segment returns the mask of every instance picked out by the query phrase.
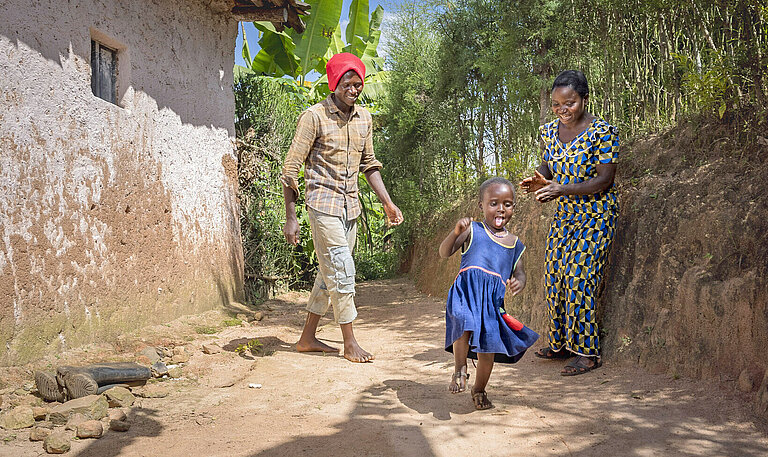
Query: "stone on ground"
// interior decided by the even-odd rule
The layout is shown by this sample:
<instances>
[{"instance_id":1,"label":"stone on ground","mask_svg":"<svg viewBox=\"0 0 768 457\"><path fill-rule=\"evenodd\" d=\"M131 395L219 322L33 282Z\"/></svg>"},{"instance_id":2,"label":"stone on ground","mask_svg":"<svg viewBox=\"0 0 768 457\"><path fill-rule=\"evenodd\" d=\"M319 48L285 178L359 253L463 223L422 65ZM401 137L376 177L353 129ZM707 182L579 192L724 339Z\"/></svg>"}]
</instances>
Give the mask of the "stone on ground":
<instances>
[{"instance_id":1,"label":"stone on ground","mask_svg":"<svg viewBox=\"0 0 768 457\"><path fill-rule=\"evenodd\" d=\"M49 412L49 408L47 407L33 407L32 410L34 419L37 421L45 420Z\"/></svg>"},{"instance_id":2,"label":"stone on ground","mask_svg":"<svg viewBox=\"0 0 768 457\"><path fill-rule=\"evenodd\" d=\"M149 384L134 391L136 396L143 398L162 398L167 397L170 393L170 388L156 384Z\"/></svg>"},{"instance_id":3,"label":"stone on ground","mask_svg":"<svg viewBox=\"0 0 768 457\"><path fill-rule=\"evenodd\" d=\"M115 420L124 421L128 418L126 414L122 409L118 408L114 408L109 410L108 415L109 420Z\"/></svg>"},{"instance_id":4,"label":"stone on ground","mask_svg":"<svg viewBox=\"0 0 768 457\"><path fill-rule=\"evenodd\" d=\"M186 349L182 346L178 346L173 348L173 356L171 359L172 363L176 364L180 363L184 363L188 362L190 358L190 354L186 352Z\"/></svg>"},{"instance_id":5,"label":"stone on ground","mask_svg":"<svg viewBox=\"0 0 768 457\"><path fill-rule=\"evenodd\" d=\"M103 395L89 395L77 399L66 402L53 408L49 415L49 420L57 425L62 425L66 424L72 414L77 413L83 413L87 418L98 420L105 416L109 407L107 400Z\"/></svg>"},{"instance_id":6,"label":"stone on ground","mask_svg":"<svg viewBox=\"0 0 768 457\"><path fill-rule=\"evenodd\" d=\"M41 425L36 425L31 429L29 439L31 441L42 441L46 438L53 432L53 428L51 428Z\"/></svg>"},{"instance_id":7,"label":"stone on ground","mask_svg":"<svg viewBox=\"0 0 768 457\"><path fill-rule=\"evenodd\" d=\"M70 434L64 430L59 429L52 432L49 436L44 439L43 446L46 452L50 454L62 454L68 452L70 449Z\"/></svg>"},{"instance_id":8,"label":"stone on ground","mask_svg":"<svg viewBox=\"0 0 768 457\"><path fill-rule=\"evenodd\" d=\"M113 431L124 432L129 430L130 428L130 423L126 421L118 420L110 420L109 427L109 429Z\"/></svg>"},{"instance_id":9,"label":"stone on ground","mask_svg":"<svg viewBox=\"0 0 768 457\"><path fill-rule=\"evenodd\" d=\"M161 361L158 361L151 366L152 375L157 378L159 378L163 376L168 374L168 369L166 365L166 364Z\"/></svg>"},{"instance_id":10,"label":"stone on ground","mask_svg":"<svg viewBox=\"0 0 768 457\"><path fill-rule=\"evenodd\" d=\"M147 347L141 351L140 355L147 357L149 360L150 365L155 363L161 360L161 354L163 353L154 347Z\"/></svg>"},{"instance_id":11,"label":"stone on ground","mask_svg":"<svg viewBox=\"0 0 768 457\"><path fill-rule=\"evenodd\" d=\"M132 406L135 401L135 397L130 390L124 387L114 387L103 392L107 399L110 408Z\"/></svg>"},{"instance_id":12,"label":"stone on ground","mask_svg":"<svg viewBox=\"0 0 768 457\"><path fill-rule=\"evenodd\" d=\"M216 344L214 343L207 343L202 345L202 349L203 353L208 354L216 354L221 352L222 348Z\"/></svg>"},{"instance_id":13,"label":"stone on ground","mask_svg":"<svg viewBox=\"0 0 768 457\"><path fill-rule=\"evenodd\" d=\"M32 427L35 423L35 421L32 408L25 406L19 406L5 413L0 419L0 424L5 429L9 430L22 429Z\"/></svg>"},{"instance_id":14,"label":"stone on ground","mask_svg":"<svg viewBox=\"0 0 768 457\"><path fill-rule=\"evenodd\" d=\"M183 375L183 371L181 367L174 367L169 370L168 375L172 378L181 378Z\"/></svg>"},{"instance_id":15,"label":"stone on ground","mask_svg":"<svg viewBox=\"0 0 768 457\"><path fill-rule=\"evenodd\" d=\"M77 438L100 438L103 434L104 430L101 422L97 420L88 420L78 425L77 430Z\"/></svg>"},{"instance_id":16,"label":"stone on ground","mask_svg":"<svg viewBox=\"0 0 768 457\"><path fill-rule=\"evenodd\" d=\"M65 430L76 430L79 425L86 421L90 420L90 418L81 413L73 413L69 418L65 426Z\"/></svg>"}]
</instances>

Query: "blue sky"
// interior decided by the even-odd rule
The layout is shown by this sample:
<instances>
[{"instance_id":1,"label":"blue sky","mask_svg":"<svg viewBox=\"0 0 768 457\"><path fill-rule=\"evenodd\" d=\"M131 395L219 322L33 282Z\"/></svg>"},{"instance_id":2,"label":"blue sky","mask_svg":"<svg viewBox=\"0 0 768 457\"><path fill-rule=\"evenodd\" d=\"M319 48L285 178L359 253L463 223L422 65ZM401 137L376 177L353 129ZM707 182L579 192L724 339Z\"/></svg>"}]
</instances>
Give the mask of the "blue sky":
<instances>
[{"instance_id":1,"label":"blue sky","mask_svg":"<svg viewBox=\"0 0 768 457\"><path fill-rule=\"evenodd\" d=\"M392 5L400 3L400 0L369 0L369 15L377 6L381 4L385 11L384 23L382 25L382 35L379 46L379 55L385 55L384 50L386 42L386 30L387 16L393 12ZM258 41L258 32L251 22L244 23L250 51L253 57L259 50ZM239 26L235 52L235 64L243 66L244 62L242 56L242 44L243 40L242 33L242 27ZM342 32L348 23L349 6L352 0L344 0L341 18Z\"/></svg>"}]
</instances>

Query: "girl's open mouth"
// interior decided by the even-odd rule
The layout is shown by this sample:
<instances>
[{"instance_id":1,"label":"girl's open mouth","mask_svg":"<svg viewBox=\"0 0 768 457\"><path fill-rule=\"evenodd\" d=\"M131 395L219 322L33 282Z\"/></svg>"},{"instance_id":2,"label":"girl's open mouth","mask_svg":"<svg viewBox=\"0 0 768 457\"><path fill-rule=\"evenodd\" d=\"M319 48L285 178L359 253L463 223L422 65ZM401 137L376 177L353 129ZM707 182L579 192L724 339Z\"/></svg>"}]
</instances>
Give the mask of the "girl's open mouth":
<instances>
[{"instance_id":1,"label":"girl's open mouth","mask_svg":"<svg viewBox=\"0 0 768 457\"><path fill-rule=\"evenodd\" d=\"M504 223L504 218L502 217L496 217L494 220L494 224L495 226L500 228L503 227Z\"/></svg>"}]
</instances>

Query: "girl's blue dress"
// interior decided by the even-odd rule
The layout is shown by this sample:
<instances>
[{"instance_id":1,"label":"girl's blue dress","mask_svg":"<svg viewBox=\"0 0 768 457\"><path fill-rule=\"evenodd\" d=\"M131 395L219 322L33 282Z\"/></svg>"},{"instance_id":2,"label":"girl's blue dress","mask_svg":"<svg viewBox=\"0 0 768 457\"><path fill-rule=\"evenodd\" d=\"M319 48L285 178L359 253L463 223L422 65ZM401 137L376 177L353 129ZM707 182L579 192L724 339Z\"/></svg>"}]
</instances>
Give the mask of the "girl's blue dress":
<instances>
[{"instance_id":1,"label":"girl's blue dress","mask_svg":"<svg viewBox=\"0 0 768 457\"><path fill-rule=\"evenodd\" d=\"M482 223L472 221L469 245L462 254L459 273L449 291L446 308L446 328L445 351L453 352L452 344L466 331L471 331L468 358L477 359L476 353L495 353L495 362L506 363L516 363L539 337L537 333L525 326L519 331L512 330L504 321L499 310L503 306L507 280L511 275L525 248L519 239L511 246L504 245L495 239Z\"/></svg>"}]
</instances>

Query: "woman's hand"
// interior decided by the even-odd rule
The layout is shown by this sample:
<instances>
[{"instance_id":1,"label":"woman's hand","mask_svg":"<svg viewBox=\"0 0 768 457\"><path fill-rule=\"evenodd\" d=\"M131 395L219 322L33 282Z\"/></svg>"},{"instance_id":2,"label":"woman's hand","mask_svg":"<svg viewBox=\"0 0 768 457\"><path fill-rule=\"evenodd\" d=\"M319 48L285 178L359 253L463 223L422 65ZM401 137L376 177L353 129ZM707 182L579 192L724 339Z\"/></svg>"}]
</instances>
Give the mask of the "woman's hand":
<instances>
[{"instance_id":1,"label":"woman's hand","mask_svg":"<svg viewBox=\"0 0 768 457\"><path fill-rule=\"evenodd\" d=\"M454 235L458 236L462 234L471 224L472 220L473 219L469 217L465 217L460 219L456 222L456 224L454 230Z\"/></svg>"},{"instance_id":2,"label":"woman's hand","mask_svg":"<svg viewBox=\"0 0 768 457\"><path fill-rule=\"evenodd\" d=\"M559 184L551 181L548 185L542 188L535 192L535 196L538 201L543 203L548 202L560 196L564 195L564 191L563 186Z\"/></svg>"},{"instance_id":3,"label":"woman's hand","mask_svg":"<svg viewBox=\"0 0 768 457\"><path fill-rule=\"evenodd\" d=\"M547 179L536 169L534 176L528 177L522 180L519 184L522 189L527 193L535 192L544 187L552 183Z\"/></svg>"}]
</instances>

